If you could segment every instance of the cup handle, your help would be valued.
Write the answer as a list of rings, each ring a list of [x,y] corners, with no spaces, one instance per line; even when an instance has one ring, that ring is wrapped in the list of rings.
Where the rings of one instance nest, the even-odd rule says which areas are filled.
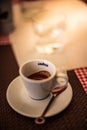
[[[67,86],[68,82],[68,78],[63,76],[60,76],[56,75],[55,79],[55,83],[53,88],[60,87]]]

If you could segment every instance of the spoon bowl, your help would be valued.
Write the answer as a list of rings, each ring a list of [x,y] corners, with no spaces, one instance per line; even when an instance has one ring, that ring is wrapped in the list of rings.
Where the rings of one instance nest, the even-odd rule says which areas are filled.
[[[35,123],[38,124],[44,124],[46,120],[45,117],[46,112],[48,111],[52,103],[58,95],[62,93],[67,87],[68,86],[63,86],[59,87],[53,88],[51,94],[52,92],[52,96],[46,107],[42,113],[40,117],[35,118]]]

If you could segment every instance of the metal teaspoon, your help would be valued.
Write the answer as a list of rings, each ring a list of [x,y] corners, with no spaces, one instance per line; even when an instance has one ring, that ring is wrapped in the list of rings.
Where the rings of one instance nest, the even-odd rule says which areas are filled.
[[[52,90],[52,96],[49,102],[46,107],[42,113],[40,117],[35,118],[35,123],[38,124],[44,124],[46,120],[45,119],[45,115],[52,103],[57,96],[58,95],[62,92],[67,88],[67,86],[63,86],[61,87],[57,87],[53,89]]]

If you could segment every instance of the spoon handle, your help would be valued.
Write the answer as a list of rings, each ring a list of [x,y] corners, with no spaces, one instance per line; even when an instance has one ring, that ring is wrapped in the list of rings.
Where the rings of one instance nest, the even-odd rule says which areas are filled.
[[[35,118],[35,123],[38,124],[44,124],[45,122],[45,117],[44,116],[48,110],[52,102],[53,102],[55,98],[52,94],[52,96],[49,102],[43,112],[40,117]]]
[[[52,96],[46,107],[40,117],[35,118],[35,123],[38,124],[44,124],[45,122],[45,117],[44,116],[50,107],[52,103],[57,96],[58,95],[66,89],[66,86],[64,86],[62,87],[53,89],[52,94]]]

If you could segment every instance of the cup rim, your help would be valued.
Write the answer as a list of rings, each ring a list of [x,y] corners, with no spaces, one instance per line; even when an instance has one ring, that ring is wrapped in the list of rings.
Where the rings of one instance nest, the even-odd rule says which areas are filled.
[[[39,83],[46,82],[50,80],[54,77],[56,76],[57,71],[55,66],[51,61],[42,59],[32,59],[34,60],[30,60],[21,65],[19,69],[19,73],[22,78],[29,82],[34,83]],[[41,80],[30,79],[23,75],[23,73],[21,71],[24,66],[30,62],[34,62],[35,61],[45,61],[51,64],[53,67],[55,71],[54,71],[52,75],[51,73],[51,76],[45,79]]]

